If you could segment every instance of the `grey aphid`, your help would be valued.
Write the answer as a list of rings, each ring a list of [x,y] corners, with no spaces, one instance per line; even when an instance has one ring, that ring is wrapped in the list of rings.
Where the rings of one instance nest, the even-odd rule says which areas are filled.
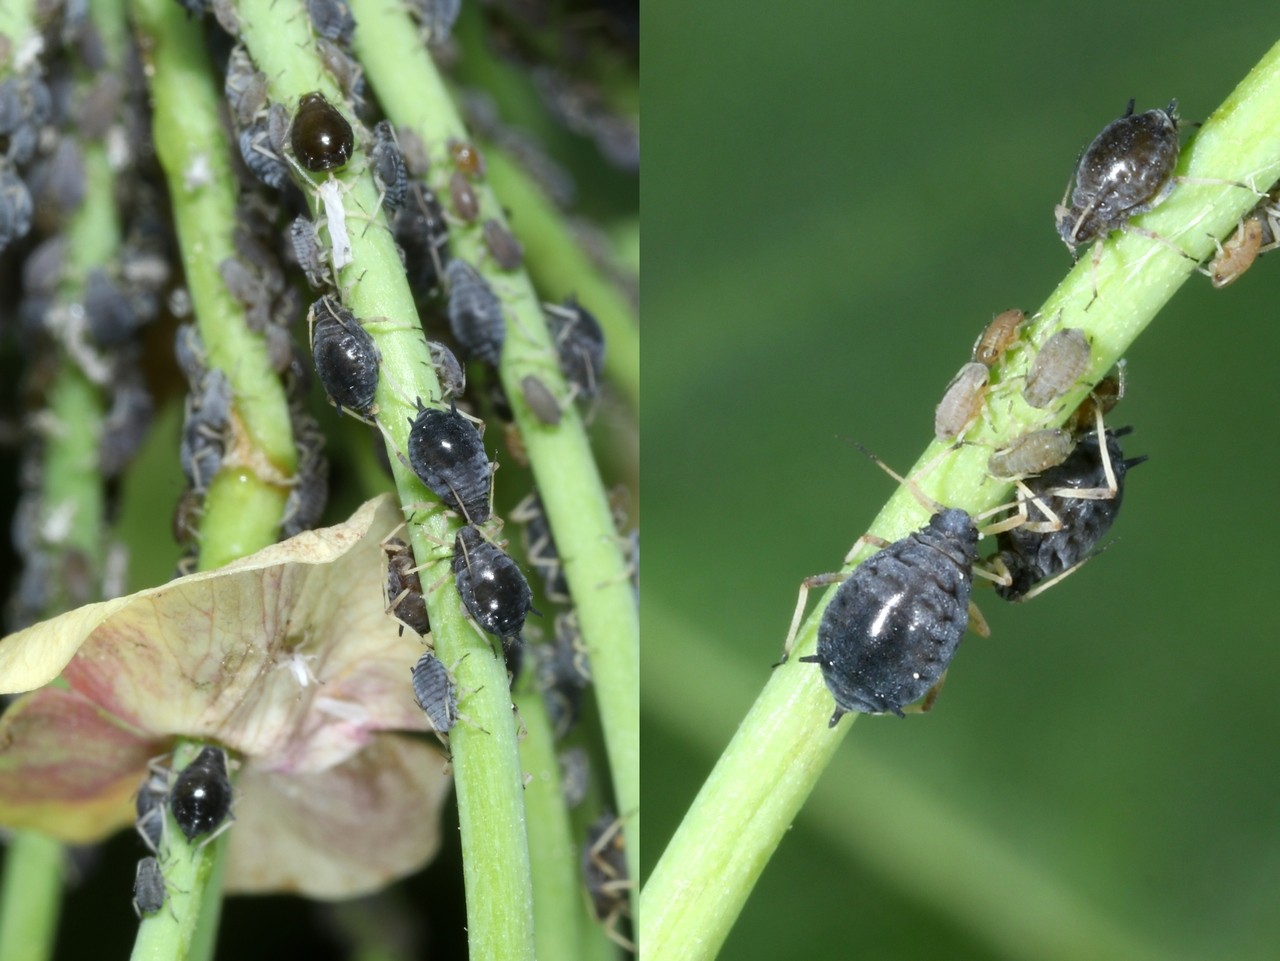
[[[446,281],[449,293],[448,311],[451,328],[455,338],[467,354],[493,366],[497,366],[500,360],[505,336],[505,327],[501,303],[488,283],[470,264],[456,258],[449,261],[446,271]]]
[[[394,129],[389,121],[383,120],[373,127],[374,141],[370,156],[370,167],[377,185],[382,192],[382,203],[389,216],[403,206],[408,192],[408,176],[403,155],[395,136]]]
[[[1039,350],[1028,373],[1023,392],[1024,400],[1032,407],[1043,409],[1062,397],[1075,385],[1088,369],[1090,360],[1090,345],[1083,331],[1077,328],[1065,328],[1055,333]]]
[[[133,903],[134,909],[139,919],[156,913],[163,907],[167,894],[163,875],[156,858],[148,855],[139,861],[136,870]]]
[[[424,652],[411,672],[413,690],[416,701],[431,722],[436,732],[446,734],[454,727],[457,719],[457,693],[456,684],[446,667],[430,650]]]

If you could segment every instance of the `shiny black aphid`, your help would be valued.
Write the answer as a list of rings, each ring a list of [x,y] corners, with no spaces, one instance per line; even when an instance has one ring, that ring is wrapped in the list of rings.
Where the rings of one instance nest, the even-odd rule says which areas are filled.
[[[353,132],[349,123],[318,91],[303,95],[301,99],[290,130],[290,145],[300,164],[310,171],[321,172],[339,168],[350,160],[354,144]]]
[[[408,443],[408,461],[410,467],[423,483],[447,505],[462,512],[471,524],[485,523],[490,514],[491,470],[481,436],[474,426],[454,409],[446,411],[422,406],[419,400],[419,412],[411,422]]]
[[[1145,456],[1124,460],[1117,438],[1128,433],[1130,428],[1106,431],[1106,448],[1116,483],[1113,496],[1099,499],[1075,497],[1053,492],[1057,490],[1107,490],[1108,482],[1102,458],[1102,449],[1096,432],[1083,438],[1063,463],[1027,481],[1027,486],[1063,523],[1058,531],[1038,532],[1025,525],[1000,533],[997,539],[998,559],[1012,579],[1011,585],[996,585],[996,592],[1005,600],[1018,601],[1040,582],[1060,574],[1087,560],[1114,522],[1122,502],[1126,471],[1147,460]],[[1045,523],[1048,519],[1034,502],[1027,499],[1028,524]]]
[[[559,355],[561,369],[567,381],[575,388],[578,395],[589,398],[594,397],[598,392],[603,370],[605,347],[604,333],[597,319],[577,302],[575,297],[568,297],[563,306],[548,309],[549,326]]]
[[[430,623],[419,575],[415,569],[415,558],[408,544],[399,538],[390,538],[382,545],[388,561],[386,592],[387,611],[401,623],[400,634],[406,625],[424,639],[430,632]]]
[[[1130,100],[1125,115],[1106,126],[1079,158],[1070,191],[1070,207],[1059,205],[1055,210],[1058,232],[1072,252],[1122,226],[1132,217],[1150,210],[1164,199],[1174,184],[1172,173],[1179,155],[1177,101],[1171,101],[1168,107],[1133,115],[1134,100]]]
[[[175,820],[188,841],[215,830],[229,813],[232,799],[232,790],[227,771],[225,752],[221,748],[205,747],[189,765],[179,773],[170,794],[170,806]]]
[[[457,696],[456,685],[447,668],[429,651],[425,651],[412,671],[412,685],[416,701],[438,733],[446,734],[454,727],[457,719]]]
[[[156,858],[149,856],[141,859],[138,863],[136,871],[133,904],[135,912],[140,919],[156,913],[162,908],[166,898],[166,890],[163,876]]]
[[[515,561],[496,546],[484,540],[473,526],[464,526],[456,534],[452,567],[459,593],[469,613],[485,632],[502,638],[517,637],[523,628],[526,617],[533,610],[531,589]]]
[[[312,323],[312,347],[317,376],[329,397],[339,410],[348,409],[362,417],[372,416],[378,382],[380,353],[372,338],[355,317],[331,295],[327,295],[312,305],[309,318]]]
[[[819,628],[817,654],[799,659],[818,664],[837,705],[829,725],[834,726],[845,712],[904,714],[901,708],[920,699],[944,674],[966,630],[978,531],[969,513],[955,508],[936,512],[926,526],[867,558],[841,585],[823,615]]]
[[[446,281],[449,293],[448,311],[451,329],[456,339],[467,355],[494,366],[499,363],[505,336],[505,328],[501,303],[486,280],[468,263],[455,258],[446,266]]]

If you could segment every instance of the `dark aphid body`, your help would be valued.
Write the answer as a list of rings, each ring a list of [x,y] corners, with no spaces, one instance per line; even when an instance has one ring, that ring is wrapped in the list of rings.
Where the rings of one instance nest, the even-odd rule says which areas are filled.
[[[1072,251],[1125,225],[1130,218],[1150,210],[1166,197],[1174,184],[1172,173],[1179,155],[1177,103],[1173,100],[1166,109],[1154,109],[1134,116],[1132,99],[1124,116],[1107,125],[1082,154],[1074,174],[1070,206],[1058,206],[1055,211],[1059,235]]]
[[[345,408],[362,417],[372,417],[381,359],[380,353],[372,338],[355,317],[330,294],[313,304],[310,312],[312,347],[317,376],[329,397],[340,412]]]
[[[256,70],[244,44],[237,44],[229,56],[224,91],[236,128],[240,129],[250,124],[256,115],[266,107],[268,98],[267,76]]]
[[[25,236],[31,229],[34,207],[31,195],[24,181],[12,170],[0,167],[0,251],[4,250],[8,245]]]
[[[518,269],[523,261],[524,247],[501,222],[491,218],[485,220],[482,225],[483,239],[490,254],[501,269],[511,271]]]
[[[432,365],[442,392],[442,398],[462,396],[466,385],[465,370],[454,354],[444,343],[429,341],[427,345],[431,356]]]
[[[942,678],[966,630],[978,533],[970,514],[955,508],[937,512],[925,527],[892,544],[865,560],[840,586],[824,613],[819,627],[817,653],[800,660],[820,664],[824,679],[837,704],[830,723],[833,727],[848,712],[903,714],[902,708],[920,699]]]
[[[342,0],[307,0],[306,5],[308,14],[317,33],[328,40],[350,45],[357,25],[347,3]]]
[[[393,230],[396,241],[402,250],[407,275],[410,285],[416,296],[425,298],[435,292],[444,274],[444,264],[449,258],[449,232],[443,209],[434,192],[417,183],[411,183],[409,194],[410,203],[400,210],[394,221]]]
[[[498,366],[505,337],[505,326],[501,303],[489,284],[470,264],[456,258],[449,261],[446,270],[446,281],[449,293],[448,310],[451,329],[456,339],[467,354],[493,366]]]
[[[485,523],[490,514],[491,466],[484,450],[482,437],[473,425],[454,409],[448,411],[420,406],[418,414],[411,422],[408,443],[408,459],[410,467],[423,483],[447,505],[462,512],[471,524]]]
[[[538,420],[550,426],[557,426],[562,418],[563,412],[555,396],[542,380],[534,375],[527,375],[521,379],[521,393],[528,407]]]
[[[543,579],[546,598],[555,602],[567,604],[571,603],[569,588],[561,561],[538,493],[534,490],[522,500],[510,515],[511,519],[523,525],[523,541],[526,558]]]
[[[148,856],[141,859],[138,863],[136,871],[133,902],[134,911],[140,919],[158,912],[163,906],[167,894],[163,876],[156,857]]]
[[[121,288],[101,269],[95,268],[89,271],[85,279],[84,306],[90,334],[98,345],[104,347],[119,347],[133,340],[138,328],[143,321]]]
[[[972,360],[993,368],[1017,341],[1025,318],[1025,313],[1019,309],[1012,309],[1003,312],[995,317],[973,345]]]
[[[550,331],[555,342],[562,372],[579,396],[593,398],[598,393],[602,377],[605,352],[604,333],[597,319],[571,296],[560,306],[547,309]]]
[[[132,368],[113,387],[111,407],[103,421],[99,444],[99,466],[105,477],[113,477],[121,473],[133,458],[146,439],[154,415],[154,403],[139,370]]]
[[[935,411],[935,437],[944,442],[953,439],[966,430],[978,416],[988,387],[989,371],[987,366],[978,362],[971,362],[963,366],[949,384]]]
[[[582,862],[583,875],[595,919],[605,925],[606,934],[617,943],[630,950],[634,950],[634,945],[615,930],[620,917],[630,917],[630,882],[626,871],[625,843],[621,821],[606,809],[587,830]]]
[[[1124,479],[1128,470],[1146,460],[1146,456],[1124,460],[1117,438],[1129,430],[1106,431],[1106,451],[1116,483],[1111,497],[1076,497],[1054,491],[1088,491],[1107,490],[1108,482],[1097,432],[1082,438],[1072,453],[1064,462],[1027,482],[1027,486],[1062,523],[1061,530],[1038,532],[1026,524],[998,534],[998,555],[1012,581],[1009,585],[997,584],[996,591],[1003,599],[1017,601],[1040,582],[1063,573],[1087,560],[1115,521],[1123,499]],[[1024,493],[1029,525],[1041,524],[1052,521]]]
[[[290,129],[290,144],[295,156],[303,167],[314,172],[333,170],[346,164],[350,159],[354,145],[353,133],[349,122],[318,91],[302,95]]]
[[[1077,328],[1064,328],[1049,338],[1037,354],[1026,379],[1023,392],[1024,399],[1030,406],[1040,409],[1046,408],[1067,393],[1088,370],[1090,359],[1090,345],[1083,331]]]
[[[412,687],[416,701],[431,722],[436,732],[446,734],[455,726],[457,718],[457,686],[445,665],[429,650],[424,652],[412,670]]]
[[[1059,428],[1034,431],[1024,434],[1014,440],[1009,447],[993,452],[988,459],[987,471],[994,477],[1011,478],[1037,474],[1064,461],[1075,447],[1075,438],[1069,430]]]
[[[456,171],[450,176],[449,189],[452,209],[458,218],[468,223],[472,223],[479,217],[479,199],[469,180],[460,172]]]
[[[464,526],[456,534],[452,567],[459,593],[469,613],[485,632],[504,639],[518,637],[532,608],[532,593],[516,562],[496,546],[484,540],[473,526]]]
[[[282,104],[274,103],[269,106],[266,116],[257,117],[240,131],[238,141],[242,157],[250,172],[260,181],[273,189],[282,190],[289,184],[289,168],[282,156],[284,133],[288,126],[288,114]]]
[[[180,441],[180,465],[190,485],[198,491],[204,491],[221,466],[229,429],[232,400],[231,386],[223,370],[213,369],[204,374],[198,386],[194,386],[185,401],[183,430]]]
[[[175,820],[188,841],[216,830],[231,811],[232,790],[227,771],[226,754],[221,748],[205,747],[190,764],[179,773],[170,794],[170,806]]]
[[[409,183],[405,162],[390,121],[382,120],[374,128],[374,141],[370,156],[370,166],[376,183],[382,193],[382,204],[390,216],[403,205],[407,196]]]
[[[401,634],[405,625],[424,639],[430,632],[430,623],[420,579],[415,568],[415,558],[408,544],[399,538],[389,538],[382,546],[388,561],[386,592],[387,609],[401,624]]]
[[[411,0],[407,5],[411,12],[428,32],[428,44],[433,47],[440,45],[449,39],[454,24],[460,12],[461,0]]]
[[[167,781],[162,774],[149,770],[140,787],[135,801],[135,828],[145,844],[153,853],[157,852],[163,837],[165,806],[168,798]]]
[[[329,490],[329,461],[323,452],[325,438],[317,422],[301,404],[290,404],[290,416],[298,459],[298,467],[286,501],[280,537],[286,539],[319,526],[328,502]]]
[[[294,255],[305,275],[309,285],[318,289],[327,286],[329,282],[328,272],[327,253],[319,237],[315,224],[306,215],[300,215],[291,223],[289,232],[291,245]]]

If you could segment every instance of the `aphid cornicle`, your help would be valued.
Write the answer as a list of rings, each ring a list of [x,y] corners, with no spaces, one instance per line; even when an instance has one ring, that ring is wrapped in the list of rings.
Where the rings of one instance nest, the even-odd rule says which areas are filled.
[[[318,91],[302,95],[290,129],[290,144],[295,156],[303,167],[314,172],[323,172],[341,167],[350,160],[354,145],[352,128],[346,119]]]
[[[458,591],[470,615],[485,632],[503,639],[518,638],[528,613],[533,612],[531,589],[515,561],[496,546],[486,541],[473,526],[463,526],[456,535],[452,564]]]
[[[407,449],[408,464],[421,481],[448,506],[463,513],[471,524],[483,524],[490,515],[491,466],[484,449],[483,440],[474,426],[454,408],[447,410],[424,407],[419,400],[419,413],[411,420]]]
[[[1066,461],[1025,483],[1028,491],[1019,495],[1027,510],[1028,522],[998,535],[997,571],[1002,565],[1011,583],[996,585],[997,594],[1009,601],[1022,600],[1037,584],[1063,574],[1087,560],[1115,521],[1123,499],[1125,474],[1148,458],[1144,456],[1124,460],[1117,438],[1130,432],[1127,428],[1106,431],[1105,454],[1096,432],[1082,438]],[[1045,505],[1060,524],[1060,529],[1044,531],[1038,527],[1055,522],[1039,508],[1038,503]],[[1115,482],[1112,487],[1107,474],[1108,463]]]
[[[925,527],[885,547],[858,566],[842,584],[824,612],[819,626],[817,652],[799,660],[818,664],[837,705],[829,724],[833,727],[846,712],[903,714],[903,707],[920,699],[941,679],[956,652],[969,621],[968,609],[979,533],[970,514],[954,507],[936,512]]]
[[[1150,210],[1165,199],[1175,183],[1172,173],[1179,156],[1177,101],[1171,101],[1168,107],[1134,115],[1134,101],[1130,100],[1125,114],[1105,127],[1081,155],[1069,188],[1070,206],[1063,204],[1055,208],[1057,232],[1074,255],[1078,248],[1123,226],[1130,218]]]
[[[232,790],[227,771],[226,754],[221,748],[204,747],[193,761],[178,774],[170,794],[169,802],[175,821],[189,842],[200,835],[215,831],[229,814],[232,798]]]
[[[330,399],[340,412],[345,408],[366,419],[375,412],[374,398],[378,384],[381,355],[372,338],[355,317],[331,295],[326,295],[312,305],[309,315],[313,355],[317,375]]]
[[[1077,328],[1064,328],[1049,338],[1037,353],[1025,382],[1023,396],[1027,404],[1038,409],[1046,408],[1067,393],[1088,370],[1090,359],[1090,344],[1083,331]]]

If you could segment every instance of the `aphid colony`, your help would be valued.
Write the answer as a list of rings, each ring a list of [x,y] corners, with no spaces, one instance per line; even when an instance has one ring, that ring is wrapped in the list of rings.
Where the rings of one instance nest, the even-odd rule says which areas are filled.
[[[229,775],[226,754],[221,748],[206,746],[180,771],[176,772],[156,760],[151,762],[136,795],[136,831],[152,854],[139,860],[136,872],[133,905],[139,918],[152,915],[163,907],[168,895],[163,871],[172,856],[166,828],[168,813],[189,844],[201,837],[200,846],[208,844],[230,827],[233,792]]]

